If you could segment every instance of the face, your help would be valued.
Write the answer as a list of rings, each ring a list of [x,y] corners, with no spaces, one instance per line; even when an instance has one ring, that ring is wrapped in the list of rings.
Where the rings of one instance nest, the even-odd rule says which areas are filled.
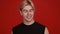
[[[28,5],[26,6],[22,9],[21,14],[23,17],[23,19],[29,22],[29,21],[33,20],[34,15],[34,11],[32,7],[33,6]]]

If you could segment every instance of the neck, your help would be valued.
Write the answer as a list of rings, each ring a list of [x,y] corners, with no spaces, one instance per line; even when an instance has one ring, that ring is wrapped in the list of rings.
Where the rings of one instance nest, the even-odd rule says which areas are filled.
[[[23,23],[26,25],[32,25],[34,22],[34,20],[28,21],[24,20]]]

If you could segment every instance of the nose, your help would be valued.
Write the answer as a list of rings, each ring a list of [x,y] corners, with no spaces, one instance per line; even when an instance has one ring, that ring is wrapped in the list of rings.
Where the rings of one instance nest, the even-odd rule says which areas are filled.
[[[28,10],[27,15],[30,15],[30,12]]]

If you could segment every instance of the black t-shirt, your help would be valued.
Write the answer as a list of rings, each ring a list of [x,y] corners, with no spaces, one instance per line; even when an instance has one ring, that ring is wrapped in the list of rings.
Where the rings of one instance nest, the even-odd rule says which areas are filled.
[[[45,26],[41,25],[43,24],[39,24],[36,22],[34,23],[33,24],[28,26],[22,23],[12,29],[13,34],[44,34]]]

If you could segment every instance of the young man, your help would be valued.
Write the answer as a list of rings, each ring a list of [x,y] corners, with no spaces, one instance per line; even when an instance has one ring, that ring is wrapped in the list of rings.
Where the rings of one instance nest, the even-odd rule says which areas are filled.
[[[35,10],[33,2],[30,0],[25,0],[21,3],[20,7],[20,11],[21,15],[23,18],[23,22],[17,26],[13,28],[12,32],[14,33],[12,34],[49,34],[48,30],[47,29],[44,25],[40,24],[39,25],[36,21],[35,22],[33,18],[34,16],[34,8]]]

